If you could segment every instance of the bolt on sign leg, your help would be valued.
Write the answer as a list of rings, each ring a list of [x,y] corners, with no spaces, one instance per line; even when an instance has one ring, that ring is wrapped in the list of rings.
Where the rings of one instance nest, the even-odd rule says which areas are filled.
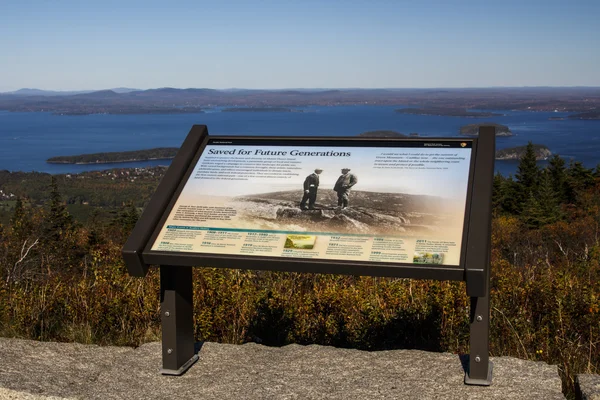
[[[162,354],[163,366],[160,372],[165,375],[182,375],[199,359],[194,347],[193,316],[192,266],[160,266],[161,301],[162,341]]]

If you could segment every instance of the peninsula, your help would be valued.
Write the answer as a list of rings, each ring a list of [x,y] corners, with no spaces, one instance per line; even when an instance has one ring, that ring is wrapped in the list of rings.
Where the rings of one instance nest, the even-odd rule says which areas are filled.
[[[495,123],[491,123],[487,122],[489,123],[485,123],[471,124],[465,125],[460,128],[460,134],[470,136],[477,136],[481,126],[492,126],[496,127],[496,136],[513,136],[513,134],[510,130],[508,126]]]
[[[569,119],[590,120],[600,120],[600,111],[589,111],[591,112],[587,112],[569,115],[568,117]]]
[[[477,118],[488,117],[503,116],[503,114],[499,114],[491,112],[469,111],[467,109],[457,108],[404,108],[395,110],[396,113],[405,114],[419,115],[442,116],[465,117],[470,117]]]
[[[56,164],[102,164],[145,161],[151,160],[172,159],[174,158],[179,148],[155,148],[153,149],[149,149],[134,151],[97,153],[68,156],[59,156],[50,158],[46,160],[47,163]]]
[[[495,156],[496,160],[520,160],[525,154],[527,146],[518,146],[499,150],[497,151]],[[538,144],[533,144],[534,151],[537,161],[549,159],[548,158],[553,154],[547,146]]]

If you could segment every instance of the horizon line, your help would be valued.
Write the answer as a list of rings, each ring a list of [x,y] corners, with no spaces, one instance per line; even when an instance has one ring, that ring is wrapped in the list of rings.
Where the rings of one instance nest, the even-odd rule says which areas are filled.
[[[271,88],[236,88],[238,87],[224,88],[194,87],[178,87],[170,86],[142,88],[131,88],[123,86],[101,89],[44,89],[28,87],[23,87],[18,89],[0,92],[0,94],[13,94],[17,92],[27,90],[47,92],[57,92],[61,93],[78,92],[88,92],[111,91],[118,89],[125,89],[130,92],[139,91],[168,89],[183,90],[204,90],[227,91],[287,91],[291,90],[310,91],[337,90],[343,91],[352,90],[457,90],[480,89],[537,89],[541,88],[552,89],[582,88],[587,89],[600,89],[600,85],[559,85],[555,86],[549,85],[540,85],[532,86],[525,85],[521,86],[459,86],[425,87],[293,87]]]

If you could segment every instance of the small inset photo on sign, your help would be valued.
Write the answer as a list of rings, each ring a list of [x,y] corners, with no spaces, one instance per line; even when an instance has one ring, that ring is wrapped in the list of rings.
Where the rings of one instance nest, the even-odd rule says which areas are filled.
[[[297,235],[293,234],[291,235],[287,235],[285,243],[284,248],[293,249],[313,249],[316,241],[317,236],[311,235]]]
[[[444,253],[421,252],[414,252],[413,263],[420,264],[443,264]]]

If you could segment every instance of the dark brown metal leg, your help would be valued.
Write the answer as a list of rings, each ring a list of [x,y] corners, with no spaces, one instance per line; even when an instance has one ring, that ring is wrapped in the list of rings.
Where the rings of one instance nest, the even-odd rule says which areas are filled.
[[[468,372],[465,375],[465,384],[472,385],[489,386],[492,382],[492,364],[489,360],[489,297],[489,293],[482,297],[471,297],[470,324],[470,351]]]
[[[170,266],[160,266],[161,301],[162,341],[162,354],[163,366],[160,373],[167,375],[182,375],[199,358],[194,349],[193,312],[192,267]]]

